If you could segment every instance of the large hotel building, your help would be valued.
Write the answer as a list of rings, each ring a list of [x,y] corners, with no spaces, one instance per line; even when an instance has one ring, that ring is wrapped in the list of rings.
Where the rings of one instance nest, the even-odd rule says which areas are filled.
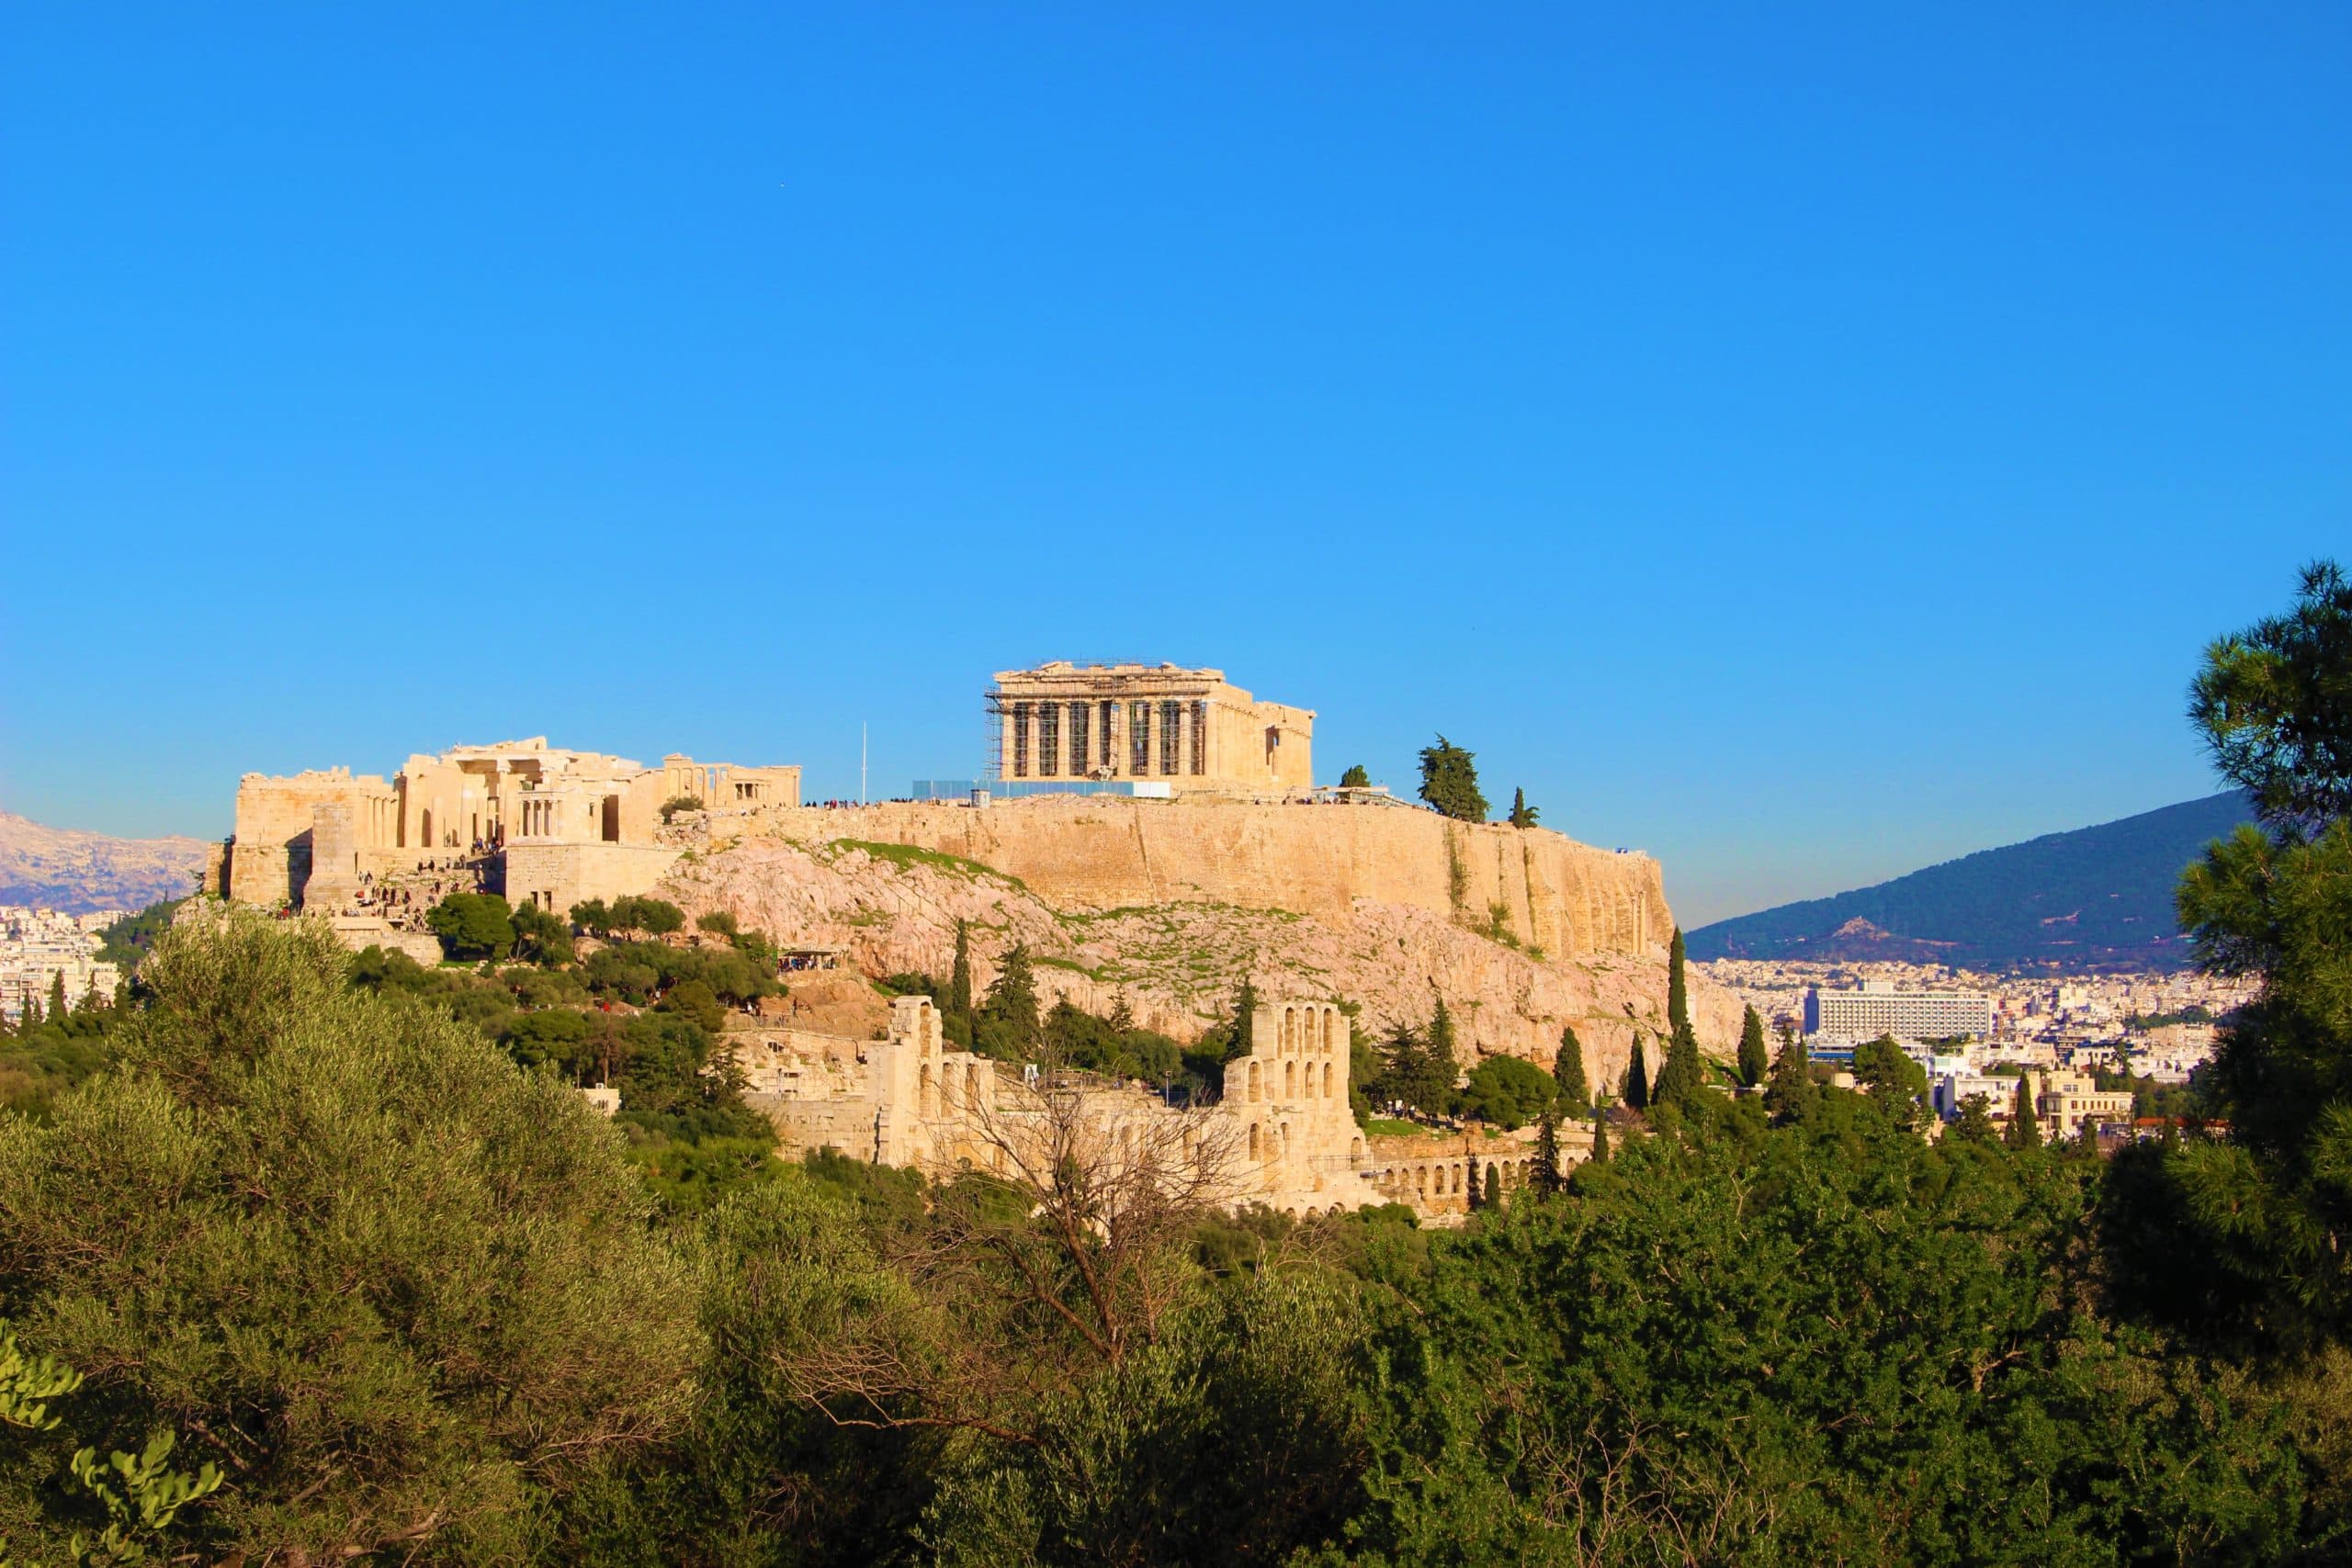
[[[1961,993],[1899,991],[1883,982],[1866,981],[1858,990],[1825,990],[1818,987],[1808,987],[1804,1006],[1805,1033],[1821,1040],[1860,1042],[1891,1034],[1898,1039],[1922,1041],[1964,1037],[1989,1038],[1993,1030],[1993,1005],[1990,996]]]

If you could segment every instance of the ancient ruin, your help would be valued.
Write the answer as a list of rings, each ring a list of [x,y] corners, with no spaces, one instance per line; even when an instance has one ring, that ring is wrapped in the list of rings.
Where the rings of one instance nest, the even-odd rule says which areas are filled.
[[[1168,795],[1209,792],[1246,795],[1304,793],[1314,787],[1310,749],[1314,711],[1254,699],[1250,692],[1227,683],[1221,670],[1133,663],[1081,665],[1055,660],[1029,670],[999,671],[987,696],[996,749],[990,772],[996,789],[1014,794],[1068,786],[1072,782],[1125,783],[1138,795]]]
[[[653,768],[615,756],[555,748],[537,738],[413,755],[390,782],[340,767],[277,778],[253,773],[240,780],[233,834],[208,875],[212,890],[249,906],[306,909],[328,915],[356,942],[384,940],[391,910],[380,895],[423,879],[432,895],[480,887],[560,913],[585,899],[646,892],[676,862],[680,850],[656,841],[663,804],[681,799],[742,809],[798,804],[799,768],[704,763],[673,753]]]
[[[1395,1201],[1433,1218],[1467,1212],[1489,1166],[1506,1191],[1525,1184],[1534,1155],[1530,1137],[1366,1137],[1350,1106],[1351,1020],[1334,1002],[1290,999],[1262,1002],[1252,1016],[1252,1050],[1225,1065],[1221,1096],[1203,1106],[1176,1105],[1147,1086],[1031,1065],[1024,1067],[948,1047],[932,998],[904,996],[891,1001],[886,1039],[867,1042],[816,1031],[757,1030],[735,1045],[749,1103],[767,1113],[788,1149],[834,1148],[871,1160],[948,1177],[960,1168],[1036,1178],[1075,1159],[1102,1180],[1181,1168],[1194,1173],[1196,1188],[1226,1208],[1256,1203],[1303,1218]],[[1571,1160],[1586,1141],[1573,1133],[1562,1140]]]

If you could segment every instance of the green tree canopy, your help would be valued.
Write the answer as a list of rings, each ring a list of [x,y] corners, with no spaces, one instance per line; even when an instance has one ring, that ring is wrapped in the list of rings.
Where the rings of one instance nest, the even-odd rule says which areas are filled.
[[[2296,604],[2290,611],[2212,643],[2193,685],[2190,714],[2221,773],[2250,792],[2266,821],[2311,829],[2352,817],[2352,580],[2332,560],[2303,568]]]
[[[1526,805],[1523,788],[1515,788],[1513,804],[1510,809],[1508,820],[1512,827],[1522,829],[1532,828],[1537,825],[1539,814],[1538,810]]]
[[[1580,1042],[1572,1026],[1564,1024],[1553,1067],[1553,1075],[1558,1089],[1560,1105],[1566,1114],[1579,1114],[1590,1105],[1590,1095]]]
[[[1558,1089],[1551,1075],[1519,1058],[1500,1055],[1485,1058],[1470,1072],[1460,1100],[1464,1112],[1510,1130],[1523,1126],[1547,1111]]]
[[[461,959],[504,958],[513,948],[516,936],[512,909],[503,897],[492,894],[455,893],[448,895],[426,913],[426,923],[450,956]]]
[[[1016,942],[1007,952],[979,1009],[976,1032],[976,1048],[987,1055],[1008,1060],[1024,1060],[1035,1056],[1043,1041],[1041,1011],[1032,959],[1026,945]]]
[[[141,976],[154,997],[124,1038],[124,1071],[99,1075],[61,1098],[48,1124],[0,1114],[0,1292],[28,1336],[71,1364],[110,1370],[80,1438],[136,1451],[155,1427],[177,1426],[232,1478],[206,1506],[207,1558],[304,1555],[316,1562],[381,1552],[517,1557],[529,1517],[614,1455],[670,1426],[684,1406],[695,1335],[675,1308],[689,1294],[686,1276],[647,1228],[648,1197],[609,1131],[561,1082],[522,1071],[487,1040],[405,994],[346,987],[348,956],[321,921],[277,922],[232,908],[160,938]]]
[[[1754,1006],[1745,1008],[1736,1060],[1738,1077],[1743,1087],[1754,1088],[1762,1085],[1770,1069],[1770,1065],[1763,1021]]]
[[[1371,779],[1364,765],[1358,763],[1350,766],[1341,775],[1339,787],[1346,789],[1360,789],[1371,787]]]
[[[1489,806],[1478,788],[1474,754],[1453,744],[1440,734],[1434,746],[1420,750],[1421,782],[1419,793],[1421,799],[1447,817],[1468,822],[1485,822],[1488,817]]]

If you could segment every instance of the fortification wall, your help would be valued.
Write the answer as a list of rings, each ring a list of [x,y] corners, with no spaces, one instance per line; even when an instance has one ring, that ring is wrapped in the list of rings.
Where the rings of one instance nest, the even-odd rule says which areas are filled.
[[[534,903],[558,913],[567,913],[574,904],[593,898],[607,900],[650,892],[680,858],[682,852],[670,846],[600,843],[510,843],[504,853],[504,895],[514,904]]]
[[[1334,918],[1347,916],[1356,898],[1423,908],[1484,931],[1499,916],[1498,931],[1556,960],[1618,953],[1643,956],[1669,941],[1673,923],[1657,860],[1584,846],[1549,829],[1457,823],[1422,810],[1382,807],[1051,797],[976,808],[941,803],[761,811],[745,821],[752,829],[812,844],[842,839],[911,845],[974,860],[1020,880],[1057,907],[1101,909],[1194,899]]]

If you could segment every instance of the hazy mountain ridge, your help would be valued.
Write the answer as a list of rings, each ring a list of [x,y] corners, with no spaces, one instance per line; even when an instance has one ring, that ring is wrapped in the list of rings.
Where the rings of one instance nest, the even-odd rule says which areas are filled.
[[[1691,957],[1937,961],[1986,968],[2041,964],[2082,967],[2181,964],[2190,956],[2175,918],[2173,894],[2181,872],[2211,842],[2253,817],[2244,795],[2231,792],[2116,820],[1980,852],[1878,885],[1719,921],[1688,933]]]
[[[108,909],[138,910],[160,900],[181,897],[192,891],[195,874],[203,866],[209,845],[205,840],[177,836],[148,840],[123,839],[85,830],[54,829],[0,809],[0,904],[43,907],[78,914]]]

